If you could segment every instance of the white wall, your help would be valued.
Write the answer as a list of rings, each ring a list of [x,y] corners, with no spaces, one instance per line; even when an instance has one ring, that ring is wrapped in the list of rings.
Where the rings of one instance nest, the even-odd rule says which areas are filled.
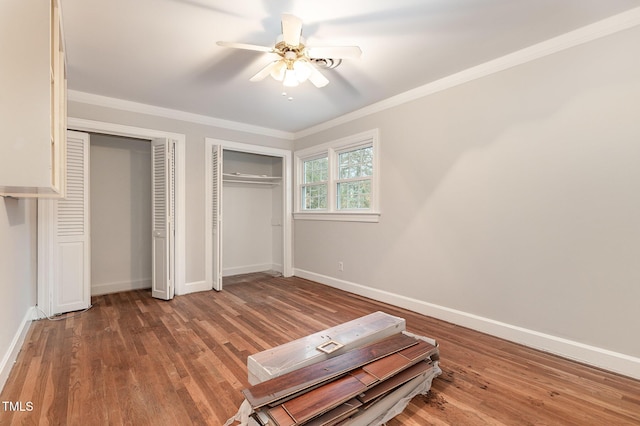
[[[223,186],[223,240],[222,244],[223,262],[223,276],[235,275],[245,273],[263,271],[272,269],[273,262],[272,243],[272,227],[271,223],[272,197],[270,189],[261,186],[248,184],[226,183]]]
[[[91,277],[92,295],[96,295],[142,288],[150,288],[152,271],[151,256],[152,251],[151,234],[151,143],[147,141],[99,134],[92,134],[90,138],[90,162],[91,242]]]
[[[636,54],[640,41],[640,28],[635,28],[522,65],[296,140],[297,150],[377,127],[381,132],[382,216],[379,224],[295,221],[294,244],[295,273],[551,351],[640,377],[640,212],[640,55]],[[344,261],[344,273],[337,272],[337,261]]]
[[[33,316],[32,307],[36,305],[36,217],[37,205],[35,200],[23,199],[7,199],[0,196],[0,349],[0,390],[4,385],[27,330]]]

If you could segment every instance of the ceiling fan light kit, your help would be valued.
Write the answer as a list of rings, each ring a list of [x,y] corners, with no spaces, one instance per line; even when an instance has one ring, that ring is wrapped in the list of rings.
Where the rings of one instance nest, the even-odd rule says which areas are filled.
[[[302,21],[298,17],[288,14],[282,14],[282,33],[277,39],[273,48],[248,44],[226,42],[220,41],[216,43],[220,46],[276,54],[281,58],[270,63],[249,79],[253,82],[261,81],[269,75],[274,79],[281,82],[286,87],[294,87],[308,80],[315,86],[319,88],[326,86],[330,81],[316,68],[333,69],[339,65],[344,58],[359,58],[362,52],[360,48],[356,46],[313,47],[309,49],[305,44],[305,39],[301,36],[302,30]]]

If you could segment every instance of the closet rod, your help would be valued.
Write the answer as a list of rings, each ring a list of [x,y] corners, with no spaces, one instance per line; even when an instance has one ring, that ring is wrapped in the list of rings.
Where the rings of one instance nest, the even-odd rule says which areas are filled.
[[[247,184],[268,185],[279,185],[279,182],[263,182],[259,181],[241,180],[227,179],[223,179],[223,183],[236,183]]]

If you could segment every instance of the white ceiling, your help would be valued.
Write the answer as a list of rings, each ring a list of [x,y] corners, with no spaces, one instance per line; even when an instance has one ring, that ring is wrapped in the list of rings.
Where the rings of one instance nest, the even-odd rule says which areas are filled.
[[[299,131],[444,77],[639,6],[639,0],[266,0],[61,0],[67,51],[69,89],[289,132]],[[282,96],[283,86],[271,78],[255,83],[249,82],[250,77],[272,60],[269,54],[218,47],[215,42],[220,40],[272,46],[280,32],[281,13],[291,13],[301,18],[307,45],[359,45],[364,53],[359,60],[344,60],[337,69],[322,71],[331,83],[320,89],[307,82],[287,91],[292,101]]]

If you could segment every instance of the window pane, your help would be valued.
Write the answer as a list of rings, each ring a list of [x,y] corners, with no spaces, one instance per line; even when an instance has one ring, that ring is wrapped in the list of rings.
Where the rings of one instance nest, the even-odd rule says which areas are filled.
[[[338,190],[337,199],[338,209],[366,209],[370,208],[371,200],[371,181],[368,179],[356,181],[338,183]]]
[[[304,210],[310,210],[327,209],[327,184],[321,184],[319,185],[311,185],[302,187],[302,206]]]
[[[338,173],[339,179],[347,179],[373,176],[373,147],[366,147],[351,151],[340,153],[338,156]]]
[[[327,181],[328,177],[328,158],[326,157],[316,159],[304,161],[304,183],[311,183],[322,182]]]

